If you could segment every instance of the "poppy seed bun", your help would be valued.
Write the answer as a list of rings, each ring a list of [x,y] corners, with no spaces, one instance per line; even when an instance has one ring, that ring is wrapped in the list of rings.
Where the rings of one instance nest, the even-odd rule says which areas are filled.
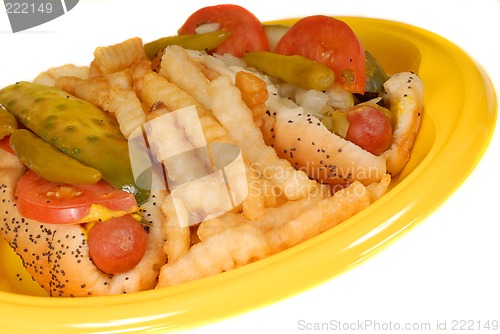
[[[316,117],[303,113],[303,109],[285,109],[279,111],[275,117],[268,115],[264,116],[262,130],[266,144],[273,146],[279,157],[286,159],[297,169],[303,170],[309,177],[325,183],[334,184],[344,184],[359,181],[365,185],[379,181],[386,172],[385,159],[367,152],[358,146],[338,136],[327,129]]]
[[[21,258],[24,266],[36,282],[51,296],[82,296],[107,295],[127,293],[154,288],[156,284],[159,269],[166,261],[166,257],[163,251],[163,241],[159,223],[162,218],[155,215],[162,214],[154,210],[149,212],[153,215],[148,219],[154,223],[149,227],[148,242],[146,253],[139,264],[131,270],[125,273],[117,275],[109,275],[99,270],[90,259],[87,241],[86,232],[81,225],[65,225],[45,224],[22,217],[16,208],[15,201],[15,189],[17,182],[25,171],[25,167],[15,156],[0,149],[0,208],[2,213],[2,220],[0,224],[0,232],[9,245]],[[154,197],[144,205],[144,210],[152,210]]]
[[[379,181],[387,172],[393,175],[400,173],[407,163],[419,128],[423,106],[423,84],[421,79],[415,74],[411,72],[403,72],[390,77],[384,85],[386,92],[386,98],[390,105],[390,109],[395,119],[395,124],[391,143],[388,149],[380,155],[376,156],[349,141],[342,138],[328,130],[316,116],[305,113],[303,108],[287,107],[279,106],[262,117],[263,124],[261,128],[266,144],[273,147],[280,158],[286,159],[297,169],[305,171],[309,177],[328,184],[348,184],[358,180],[365,185]]]
[[[396,122],[391,145],[388,150],[382,154],[386,159],[388,172],[392,175],[398,175],[406,165],[408,161],[420,126],[424,100],[424,95],[423,82],[415,73],[409,72],[403,72],[395,75],[388,79],[384,84],[384,88],[386,92],[392,114],[395,115]]]

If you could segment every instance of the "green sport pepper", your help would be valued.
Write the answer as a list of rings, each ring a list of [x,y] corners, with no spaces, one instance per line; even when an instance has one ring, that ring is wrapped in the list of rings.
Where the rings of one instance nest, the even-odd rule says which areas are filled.
[[[100,171],[103,179],[118,189],[121,189],[133,194],[140,205],[149,198],[149,191],[138,187],[134,177],[129,155],[128,142],[119,129],[117,121],[108,113],[88,102],[77,98],[57,88],[26,82],[19,82],[0,90],[0,103],[21,123],[57,149],[86,165]]]
[[[51,182],[73,184],[93,184],[97,182],[101,179],[101,173],[97,170],[93,168],[85,166],[78,161],[63,153],[30,131],[25,129],[18,129],[11,134],[9,142],[20,161],[28,168],[44,179]]]
[[[326,90],[332,87],[335,80],[335,74],[330,68],[326,66],[304,57],[296,55],[291,56],[262,51],[247,52],[243,58],[248,65],[256,68],[271,76],[279,78],[286,82],[300,87],[306,89],[312,89],[322,91]]]
[[[383,83],[389,79],[387,74],[380,64],[373,55],[369,52],[365,50],[366,75],[366,83],[365,92],[370,93],[374,93],[381,96],[384,92]]]
[[[164,37],[154,41],[145,44],[144,47],[145,53],[150,60],[169,45],[179,45],[186,49],[189,49],[203,51],[209,51],[214,49],[221,45],[231,34],[229,31],[220,30],[201,34],[193,34],[172,36]]]
[[[17,121],[14,116],[7,111],[1,104],[0,107],[0,139],[3,139],[4,137],[9,135],[14,132],[17,128]]]

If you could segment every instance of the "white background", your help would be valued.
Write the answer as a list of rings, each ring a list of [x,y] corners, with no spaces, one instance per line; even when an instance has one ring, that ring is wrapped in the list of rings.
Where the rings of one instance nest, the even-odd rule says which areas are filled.
[[[369,320],[382,326],[429,323],[432,330],[409,331],[405,333],[458,333],[451,330],[452,320],[500,321],[500,220],[498,216],[499,198],[500,138],[495,134],[485,156],[464,184],[437,210],[396,242],[359,266],[315,288],[263,308],[190,331],[194,333],[252,333],[256,332],[303,333],[305,324],[339,321],[347,323]],[[12,34],[5,12],[0,12],[0,85],[4,86],[18,80],[31,80],[38,70],[70,62],[88,64],[94,47],[119,42],[129,37],[140,36],[147,40],[174,33],[192,12],[203,6],[221,3],[217,1],[158,1],[80,0],[78,6],[63,17],[21,33]],[[447,38],[462,48],[485,68],[496,86],[500,88],[500,0],[421,0],[417,1],[385,0],[359,0],[343,1],[325,0],[279,1],[275,0],[259,1],[242,0],[233,2],[244,6],[262,20],[268,20],[317,14],[344,15],[385,18],[408,23],[430,30]],[[448,331],[438,330],[436,323],[445,321]],[[343,333],[353,332],[331,329],[326,332]],[[359,333],[383,333],[366,329]],[[482,332],[500,334],[499,330]],[[463,332],[479,333],[476,326],[476,330]]]

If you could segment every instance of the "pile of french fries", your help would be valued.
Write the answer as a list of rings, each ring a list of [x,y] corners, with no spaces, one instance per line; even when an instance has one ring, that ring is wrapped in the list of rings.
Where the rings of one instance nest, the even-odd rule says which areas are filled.
[[[178,46],[169,46],[153,60],[146,58],[141,38],[131,38],[119,44],[97,48],[90,66],[65,65],[42,72],[33,82],[58,87],[73,95],[93,103],[116,117],[123,135],[128,139],[135,130],[159,116],[183,110],[196,110],[207,146],[216,143],[236,145],[241,153],[245,173],[240,178],[245,196],[225,213],[203,219],[199,223],[186,225],[182,220],[178,202],[170,189],[161,190],[162,203],[155,208],[161,216],[161,226],[168,262],[161,268],[157,287],[170,286],[224,272],[264,258],[293,246],[317,235],[344,221],[377,200],[388,188],[390,177],[384,177],[381,182],[366,186],[356,181],[333,195],[328,187],[308,178],[304,172],[293,168],[288,161],[279,158],[274,149],[265,144],[260,127],[261,116],[265,113],[270,83],[264,76],[244,66],[239,59],[233,59],[234,64],[228,64],[219,57],[183,49]],[[184,210],[206,210],[207,206],[218,205],[224,192],[211,190],[198,183],[198,187],[185,190]],[[171,148],[159,132],[150,144],[159,162]],[[176,167],[176,160],[168,160],[169,177],[178,177],[181,183],[190,179],[189,169]]]

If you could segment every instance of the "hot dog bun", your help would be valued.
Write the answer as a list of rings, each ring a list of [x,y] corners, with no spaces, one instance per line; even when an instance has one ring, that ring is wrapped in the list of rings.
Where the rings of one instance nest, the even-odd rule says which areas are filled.
[[[276,116],[264,115],[263,120],[262,132],[267,145],[274,147],[279,157],[286,159],[297,169],[303,170],[309,177],[325,183],[334,184],[344,184],[359,181],[365,185],[380,181],[386,171],[385,159],[370,153],[331,132],[314,116],[304,114],[301,109],[283,109],[278,112]]]
[[[423,83],[421,79],[415,73],[409,72],[401,72],[391,77],[384,83],[384,87],[387,94],[392,114],[396,116],[396,122],[391,145],[388,150],[382,154],[385,158],[387,162],[387,170],[392,175],[398,175],[406,165],[409,159],[414,142],[420,126],[424,100]]]
[[[134,269],[120,275],[110,275],[101,271],[95,266],[90,258],[85,231],[81,225],[65,225],[43,224],[33,220],[23,218],[16,209],[14,193],[17,182],[25,171],[25,167],[15,156],[0,149],[0,208],[4,218],[0,224],[0,232],[11,247],[21,258],[26,269],[40,286],[45,289],[50,296],[83,296],[106,295],[127,293],[154,288],[156,284],[159,269],[166,261],[166,256],[163,251],[163,240],[160,228],[161,212],[153,208],[155,199],[161,201],[161,194],[157,194],[143,206],[147,213],[152,215],[147,218],[153,223],[149,229],[147,251],[141,261]]]
[[[365,185],[380,181],[387,172],[393,175],[399,174],[408,161],[420,124],[423,101],[423,85],[421,80],[416,74],[409,72],[403,72],[393,76],[385,83],[386,97],[396,121],[390,147],[378,157],[329,131],[316,116],[305,113],[303,109],[298,107],[283,107],[275,108],[263,116],[263,124],[261,128],[266,144],[272,146],[280,157],[289,160],[295,168],[305,171],[309,177],[328,184],[348,184],[358,180]]]

